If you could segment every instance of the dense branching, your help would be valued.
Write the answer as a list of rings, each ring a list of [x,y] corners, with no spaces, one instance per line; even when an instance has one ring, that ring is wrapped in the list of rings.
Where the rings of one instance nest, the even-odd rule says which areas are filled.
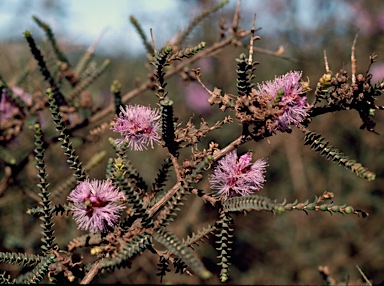
[[[90,283],[100,275],[134,265],[136,257],[145,254],[156,255],[157,267],[153,272],[163,282],[173,266],[176,273],[195,275],[201,280],[210,281],[215,274],[204,263],[204,254],[199,253],[199,247],[213,236],[217,254],[218,278],[221,282],[230,281],[231,257],[235,247],[236,224],[234,218],[239,213],[267,211],[272,215],[282,215],[297,209],[308,214],[312,211],[368,216],[367,212],[348,205],[324,201],[334,199],[334,193],[325,192],[312,202],[307,200],[302,203],[289,197],[281,203],[267,196],[258,195],[254,192],[269,186],[265,181],[266,159],[252,163],[252,151],[237,157],[238,146],[250,141],[257,142],[283,132],[290,133],[295,127],[304,133],[304,144],[328,159],[352,171],[356,176],[370,181],[376,179],[376,174],[331,145],[324,137],[308,128],[313,118],[331,112],[346,110],[356,110],[363,123],[361,128],[375,133],[374,111],[384,108],[373,103],[383,90],[383,82],[372,85],[369,74],[356,76],[349,85],[349,75],[344,69],[334,75],[329,70],[320,78],[315,91],[315,101],[310,105],[307,99],[308,83],[302,81],[300,72],[292,72],[256,86],[254,80],[257,62],[253,61],[253,47],[248,49],[248,56],[243,51],[234,62],[237,95],[233,95],[216,87],[210,91],[203,82],[202,71],[197,68],[190,73],[190,79],[197,80],[209,95],[208,102],[215,108],[233,113],[240,136],[222,148],[210,137],[213,131],[235,122],[231,116],[224,116],[213,125],[201,118],[198,126],[193,115],[187,123],[175,118],[177,96],[167,89],[167,78],[180,72],[182,64],[188,72],[188,65],[201,57],[211,56],[227,46],[239,46],[242,39],[250,35],[255,39],[254,30],[243,30],[238,25],[239,10],[236,10],[231,31],[217,43],[209,46],[204,42],[192,47],[181,47],[192,30],[205,18],[223,7],[229,1],[222,1],[191,21],[190,25],[166,46],[158,50],[150,44],[138,20],[131,15],[130,20],[141,37],[153,69],[143,89],[153,91],[159,111],[138,105],[130,105],[121,93],[123,84],[116,80],[110,85],[112,107],[98,113],[87,90],[106,71],[110,63],[108,59],[96,68],[89,63],[94,50],[88,50],[76,64],[70,62],[58,43],[51,28],[36,16],[34,21],[44,30],[60,68],[52,72],[46,58],[29,31],[25,31],[24,36],[43,77],[43,100],[27,104],[14,94],[11,88],[0,78],[1,101],[9,100],[16,110],[0,125],[2,134],[17,125],[20,129],[34,110],[50,110],[56,135],[45,136],[51,131],[34,117],[34,149],[24,151],[35,155],[38,181],[36,190],[39,206],[31,207],[27,213],[38,216],[41,221],[41,251],[35,254],[0,252],[0,262],[25,267],[14,280],[7,272],[0,273],[0,283],[36,283],[43,282],[70,283],[75,282]],[[185,239],[173,232],[172,227],[192,206],[193,199],[211,203],[216,216],[195,228],[188,226]],[[63,155],[74,173],[73,177],[65,177],[49,191],[49,174],[45,159],[45,151],[53,149],[56,142],[60,143]],[[161,157],[157,175],[148,186],[145,173],[141,173],[129,157],[145,152],[148,146],[154,147]],[[125,140],[109,139],[109,150],[99,150],[88,162],[74,149],[78,133],[90,132],[76,147],[91,146],[99,141],[96,137],[108,136],[108,128],[121,133]],[[78,234],[65,242],[55,235],[54,222],[57,216],[73,216],[80,229],[86,230],[87,234]],[[14,132],[11,136],[1,136],[0,154],[3,161],[23,169],[26,164],[19,163],[6,147],[18,133]],[[108,156],[101,180],[91,180],[89,175]],[[97,127],[91,125],[101,112],[109,113]],[[78,252],[91,254],[85,260]],[[132,94],[142,90],[139,86]],[[211,189],[207,189],[207,181],[211,184]]]

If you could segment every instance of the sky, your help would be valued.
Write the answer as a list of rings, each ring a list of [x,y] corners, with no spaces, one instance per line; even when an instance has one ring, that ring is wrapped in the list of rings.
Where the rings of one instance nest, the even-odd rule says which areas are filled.
[[[198,15],[198,11],[184,9],[187,2],[193,3],[197,0],[80,0],[0,0],[0,39],[23,39],[22,33],[26,30],[30,30],[32,35],[39,34],[43,37],[43,33],[32,19],[33,14],[48,23],[54,31],[56,38],[68,40],[68,44],[89,46],[100,34],[104,34],[96,50],[106,53],[136,53],[140,51],[144,51],[142,43],[137,33],[129,20],[130,15],[135,16],[141,24],[145,33],[150,37],[149,31],[152,27],[157,48],[161,47],[178,31],[186,27],[189,20]],[[284,19],[276,19],[270,14],[264,12],[266,6],[280,5],[284,10],[284,1],[256,0],[242,0],[242,14],[244,22],[251,25],[254,13],[257,13],[257,25],[263,27],[262,33],[271,33],[275,30],[289,28],[284,25]],[[311,11],[311,2],[316,0],[295,0],[299,8],[296,15],[307,27],[316,26],[316,11]],[[224,9],[234,11],[238,0],[230,0]],[[208,1],[208,7],[219,2],[219,0]],[[325,0],[332,6],[335,2]]]
[[[178,7],[177,1],[171,0],[147,0],[143,1],[125,0],[111,0],[107,1],[103,0],[56,0],[52,1],[44,0],[0,0],[0,39],[18,39],[22,38],[22,33],[26,30],[31,30],[32,34],[37,33],[42,33],[32,19],[33,14],[37,16],[42,20],[49,24],[58,38],[62,35],[74,44],[90,45],[100,34],[104,34],[98,48],[105,51],[111,50],[111,48],[124,52],[124,50],[129,49],[134,52],[138,51],[142,49],[141,40],[129,21],[129,16],[133,14],[138,20],[149,37],[149,29],[152,28],[155,33],[166,34],[168,38],[172,36],[172,32],[162,26],[158,26],[164,16],[175,12]],[[173,33],[177,31],[176,27],[182,27],[183,18],[179,19],[172,19],[172,22],[176,24],[173,28]],[[50,8],[45,8],[48,2],[52,2]],[[57,14],[63,16],[58,18]]]
[[[158,23],[161,22],[161,16],[166,13],[175,12],[176,2],[171,0],[151,0],[141,1],[113,0],[109,1],[101,0],[83,0],[79,1],[69,1],[71,4],[69,13],[71,18],[68,28],[70,30],[74,40],[80,42],[84,41],[90,43],[102,33],[106,31],[100,45],[108,47],[112,44],[115,48],[123,50],[128,48],[136,51],[142,49],[142,44],[140,39],[129,20],[129,16],[133,15],[138,19],[143,29],[149,38],[149,30],[151,27],[155,33],[164,33],[164,29],[159,31]],[[87,7],[95,7],[90,9]]]

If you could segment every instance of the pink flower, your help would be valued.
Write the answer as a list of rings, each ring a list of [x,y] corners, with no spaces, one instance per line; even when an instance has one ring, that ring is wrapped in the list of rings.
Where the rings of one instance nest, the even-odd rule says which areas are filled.
[[[32,95],[26,92],[21,88],[16,86],[13,86],[11,89],[14,94],[15,95],[22,99],[28,106],[31,106],[32,104]]]
[[[376,83],[384,80],[384,63],[382,62],[378,62],[371,66],[370,71],[370,72],[372,75],[371,83],[375,84]]]
[[[204,114],[204,113],[208,113],[209,110],[211,110],[211,106],[208,102],[209,96],[207,92],[201,87],[201,85],[195,82],[189,82],[187,86],[185,88],[185,98],[186,102],[191,109]]]
[[[258,85],[255,91],[258,94],[264,95],[266,94],[272,97],[275,103],[275,108],[278,110],[272,120],[273,122],[269,127],[271,132],[275,132],[275,129],[285,132],[290,130],[290,125],[292,124],[297,125],[305,119],[308,115],[308,111],[312,106],[308,104],[306,96],[299,96],[305,93],[303,86],[299,83],[302,73],[300,72],[290,72],[280,77],[276,77],[273,81],[268,81]]]
[[[235,150],[234,150],[219,161],[210,178],[211,189],[217,190],[214,196],[223,200],[235,196],[244,196],[251,195],[253,192],[261,189],[265,180],[264,175],[267,164],[266,160],[260,159],[253,163],[251,162],[252,158],[249,153],[242,155],[239,159]]]
[[[130,148],[136,151],[141,151],[150,144],[153,149],[153,142],[159,144],[161,137],[159,134],[160,130],[160,124],[158,120],[160,117],[158,109],[152,109],[148,107],[137,105],[133,106],[129,105],[124,108],[121,106],[119,116],[116,116],[112,124],[112,130],[119,133],[125,137],[114,141],[119,147],[126,143],[127,143]]]
[[[1,121],[6,120],[13,117],[15,113],[18,108],[17,107],[10,99],[7,93],[5,88],[4,87],[1,91],[0,108],[0,123],[1,125]]]
[[[120,211],[126,207],[123,205],[119,205],[116,203],[124,198],[124,194],[114,187],[109,180],[104,181],[96,180],[89,181],[88,179],[83,182],[79,183],[76,188],[72,191],[68,197],[68,199],[72,204],[71,208],[79,229],[89,230],[90,232],[95,233],[99,231],[103,232],[107,230],[107,227],[115,225],[118,219]]]

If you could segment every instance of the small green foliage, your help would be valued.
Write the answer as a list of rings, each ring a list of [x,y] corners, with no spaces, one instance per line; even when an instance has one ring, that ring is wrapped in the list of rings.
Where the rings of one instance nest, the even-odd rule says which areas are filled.
[[[60,90],[58,85],[48,69],[47,65],[41,52],[37,46],[33,38],[31,33],[27,30],[23,33],[29,45],[31,52],[35,58],[39,65],[41,74],[43,75],[44,79],[49,85],[51,89],[52,97],[57,105],[59,106],[66,105],[66,101],[63,95]]]
[[[164,187],[166,182],[167,182],[170,170],[172,167],[172,162],[170,156],[167,156],[164,160],[164,162],[161,167],[161,168],[158,173],[158,174],[155,179],[153,185],[152,183],[152,187],[151,191],[155,193],[158,193],[164,191],[163,188]]]
[[[342,110],[357,110],[363,122],[361,128],[374,132],[375,123],[371,117],[384,108],[373,103],[384,90],[384,81],[371,85],[372,75],[352,74],[352,83],[348,83],[348,71],[342,70],[334,75],[328,68],[317,84],[314,104],[309,104],[303,93],[309,91],[309,83],[299,83],[302,72],[290,73],[267,85],[274,92],[257,92],[253,82],[256,63],[252,61],[255,36],[255,22],[250,30],[239,28],[240,0],[230,27],[224,21],[220,22],[220,40],[210,45],[211,38],[189,47],[181,47],[196,25],[230,1],[224,0],[195,17],[186,29],[167,42],[167,46],[157,51],[154,43],[150,43],[137,19],[131,15],[130,20],[143,41],[152,70],[147,80],[123,96],[124,85],[116,80],[109,84],[114,104],[92,104],[92,98],[100,92],[87,89],[107,71],[110,61],[106,60],[99,66],[92,60],[97,42],[91,45],[77,63],[70,64],[68,59],[60,49],[50,26],[37,17],[32,18],[43,29],[48,40],[43,48],[39,47],[29,31],[25,31],[24,36],[43,76],[38,83],[31,80],[34,68],[27,65],[19,75],[12,75],[11,87],[0,76],[0,92],[3,88],[10,99],[1,98],[0,111],[4,112],[10,106],[7,122],[11,134],[18,134],[22,126],[27,126],[24,136],[14,141],[0,142],[0,161],[6,165],[6,177],[0,180],[0,198],[2,203],[18,194],[14,191],[18,185],[22,188],[21,197],[38,201],[38,206],[28,209],[27,214],[38,216],[42,230],[41,243],[33,238],[40,230],[26,227],[24,231],[29,231],[24,247],[29,250],[35,248],[40,254],[0,252],[0,263],[12,264],[12,275],[18,271],[18,277],[14,279],[7,273],[0,271],[0,283],[38,283],[47,280],[57,284],[76,283],[87,284],[101,281],[92,281],[98,274],[133,265],[134,258],[148,249],[159,260],[157,272],[161,282],[172,264],[176,274],[196,274],[197,278],[208,280],[213,275],[205,266],[195,248],[211,234],[215,235],[220,282],[229,282],[232,245],[234,241],[234,214],[265,211],[275,215],[297,210],[307,213],[311,211],[358,215],[366,218],[369,214],[345,203],[338,205],[333,202],[334,193],[326,192],[312,201],[277,202],[265,196],[254,195],[229,196],[220,200],[211,193],[205,193],[211,167],[218,171],[230,193],[239,186],[238,181],[253,168],[250,156],[241,157],[225,172],[220,172],[219,160],[249,141],[259,141],[297,127],[305,133],[304,143],[320,154],[369,181],[374,180],[376,175],[332,146],[320,135],[306,129],[315,116]],[[139,165],[137,170],[129,159],[137,153],[127,149],[127,143],[109,138],[110,145],[106,146],[94,138],[114,127],[110,121],[132,97],[152,90],[161,111],[162,146],[153,150],[153,164],[162,163],[149,188],[145,180],[151,173],[149,166]],[[199,122],[195,122],[196,117],[183,114],[181,119],[174,117],[188,109],[176,109],[176,104],[183,102],[183,95],[168,87],[168,77],[180,74],[185,81],[197,81],[209,95],[208,104],[217,104],[221,110],[235,113],[235,117],[244,124],[236,131],[230,129],[218,135],[219,141],[212,141],[213,131],[233,121],[230,116],[219,119],[213,124],[201,116]],[[203,84],[200,68],[191,68],[200,59],[214,57],[221,60],[219,53],[227,46],[244,47],[243,39],[250,35],[249,58],[242,50],[231,73],[236,79],[237,95],[228,94],[215,86],[212,92]],[[88,179],[88,174],[100,177],[100,172],[108,182],[118,194],[118,205],[126,210],[111,218],[108,213],[113,194],[97,195],[96,185],[86,192],[78,194],[79,206],[75,201],[67,202],[68,196],[77,184]],[[60,178],[52,183],[53,191],[49,193],[48,168],[61,171],[61,167],[45,163],[45,153],[55,158],[54,145],[58,142],[75,176]],[[59,249],[59,244],[75,232],[63,219],[58,223],[53,216],[74,216],[76,223],[83,214],[84,223],[101,224],[106,222],[111,226],[96,233],[77,234],[66,242],[65,250]],[[128,126],[125,139],[150,133],[152,127],[131,118],[122,128]],[[22,161],[9,151],[28,136],[30,131],[35,131],[34,146],[23,151]],[[27,187],[30,161],[34,154],[37,171],[37,195]],[[84,151],[84,158],[91,157],[84,167],[71,142],[80,137],[78,150]],[[42,116],[49,104],[57,134],[51,134],[52,125]],[[55,236],[54,221],[68,232],[61,236]],[[17,90],[24,89],[31,97],[27,104]],[[215,218],[218,212],[219,217],[213,226],[200,220]],[[248,180],[240,188],[250,188],[258,180]],[[94,170],[95,166],[106,162],[105,170]],[[182,235],[190,234],[182,241],[171,229]],[[196,202],[211,203],[199,206],[189,196],[195,196]],[[283,116],[291,117],[290,121],[281,120]],[[221,85],[226,80],[220,72]],[[40,92],[48,86],[45,97]],[[132,84],[122,79],[125,87]],[[131,105],[127,105],[125,112],[129,113]],[[98,218],[102,208],[106,211]],[[36,219],[28,216],[28,222]],[[226,141],[227,146],[218,147]],[[376,57],[371,55],[371,64]]]
[[[110,142],[115,149],[116,151],[117,156],[121,158],[122,161],[119,162],[117,166],[121,167],[124,166],[125,170],[124,174],[128,177],[127,178],[132,186],[136,186],[139,189],[146,191],[148,190],[148,187],[144,180],[140,175],[138,171],[135,167],[130,160],[129,161],[126,154],[127,150],[123,145],[120,149],[113,143],[113,139],[110,138],[109,142]]]
[[[0,145],[0,158],[6,162],[12,165],[14,165],[16,163],[16,159],[14,157],[10,152],[9,150]]]
[[[0,273],[0,284],[15,284],[14,280],[13,282],[11,276],[5,272],[1,272],[3,273]]]
[[[91,246],[95,245],[99,245],[102,241],[103,240],[100,234],[85,234],[85,235],[72,239],[68,244],[68,251],[73,251],[77,248]]]
[[[331,73],[325,73],[319,80],[317,84],[316,91],[316,96],[322,98],[326,98],[328,89],[331,85]]]
[[[192,48],[186,48],[180,51],[173,56],[177,59],[188,58],[189,58],[194,55],[201,51],[202,50],[206,47],[206,43],[205,42],[201,42],[196,46]]]
[[[184,203],[181,201],[184,200],[184,195],[186,194],[186,190],[183,185],[182,183],[181,186],[179,190],[172,197],[167,203],[163,211],[162,211],[157,219],[157,222],[159,226],[164,227],[168,225],[173,219],[173,215],[175,218],[177,215],[176,211],[180,211],[179,205],[181,207]]]
[[[162,280],[163,278],[166,274],[167,273],[171,271],[169,268],[169,262],[165,257],[161,256],[160,256],[160,260],[158,264],[157,263],[158,269],[157,268],[158,272],[157,274],[156,272],[156,276],[160,276],[160,283],[162,283]]]
[[[355,173],[357,176],[370,181],[375,179],[376,174],[370,171],[359,163],[351,159],[343,153],[329,144],[330,143],[324,139],[320,134],[306,130],[304,139],[305,145],[310,145],[311,149],[312,149],[324,156],[329,160],[336,163],[340,166],[341,165]]]
[[[210,278],[212,274],[207,270],[204,266],[190,251],[190,250],[183,245],[174,234],[167,230],[162,228],[160,228],[155,231],[154,235],[154,239],[164,245],[177,256],[184,261],[186,265],[192,269],[199,277],[205,280]]]
[[[145,233],[136,236],[123,247],[116,255],[111,258],[109,258],[103,259],[100,263],[103,268],[108,268],[113,269],[132,257],[136,254],[146,249],[152,242],[152,235],[146,232],[143,232]]]
[[[193,19],[185,30],[179,35],[178,39],[175,44],[176,46],[180,45],[186,40],[188,36],[197,25],[203,20],[223,7],[228,3],[229,3],[229,0],[223,0],[216,5],[210,8],[203,10],[202,13]]]
[[[56,101],[53,94],[51,89],[47,89],[47,95],[49,99],[50,108],[54,122],[56,126],[56,129],[59,134],[59,139],[62,143],[62,148],[65,150],[64,153],[68,158],[67,162],[70,164],[71,169],[75,170],[75,176],[78,182],[81,182],[85,180],[87,176],[83,168],[82,168],[80,160],[76,154],[71,142],[69,140],[69,136],[66,131],[62,118],[58,110],[58,106],[56,105]]]
[[[223,202],[223,211],[230,212],[256,211],[273,211],[273,210],[275,203],[272,202],[272,200],[266,197],[261,196],[257,195],[254,195],[250,196],[245,196],[233,197],[228,199]]]
[[[18,96],[15,95],[12,90],[6,83],[0,74],[0,101],[2,96],[2,91],[4,88],[6,92],[11,101],[21,109],[24,110],[26,107],[27,109],[27,104]]]
[[[40,262],[35,266],[33,270],[17,277],[16,280],[17,283],[26,284],[36,284],[40,282],[44,277],[44,275],[48,272],[48,268],[51,264],[55,262],[56,258],[54,254],[47,254],[46,256],[42,257]]]
[[[179,258],[175,258],[173,261],[173,265],[175,269],[175,273],[179,273],[181,274],[185,273],[187,269],[187,265]]]
[[[46,168],[44,160],[44,152],[41,128],[39,124],[35,124],[35,144],[36,146],[35,150],[36,166],[38,170],[38,177],[40,181],[37,186],[40,188],[40,193],[38,194],[42,200],[40,203],[43,206],[42,211],[40,214],[40,219],[44,222],[41,224],[43,237],[41,240],[43,243],[41,247],[44,254],[46,254],[53,249],[58,249],[58,246],[54,243],[55,237],[53,236],[54,232],[53,227],[55,223],[52,223],[53,217],[53,210],[51,206],[52,201],[49,198],[50,194],[47,189],[48,189],[49,183],[46,182],[47,175],[45,170]]]
[[[233,219],[227,211],[221,210],[220,213],[220,220],[216,222],[215,226],[217,230],[216,237],[216,244],[219,246],[215,249],[219,251],[218,259],[219,259],[218,265],[221,266],[220,277],[220,281],[224,283],[229,279],[229,266],[232,264],[229,262],[231,255],[230,257],[229,252],[233,249],[229,246],[233,243],[233,229],[232,227],[233,223]]]
[[[203,239],[208,237],[208,234],[210,234],[217,230],[216,226],[213,226],[209,225],[205,228],[204,228],[197,233],[198,234],[193,233],[186,238],[183,242],[184,245],[192,248],[193,249],[192,245],[198,245],[198,242],[203,240]]]
[[[238,94],[239,96],[248,95],[250,94],[252,89],[254,85],[251,80],[254,78],[253,72],[255,69],[254,64],[249,64],[248,59],[244,53],[242,53],[236,61],[237,61],[237,86]]]
[[[169,150],[169,151],[172,155],[177,157],[178,144],[175,141],[175,131],[174,127],[173,110],[173,100],[164,99],[160,101],[161,111],[162,133],[162,137],[165,143],[165,145]]]
[[[82,79],[80,83],[78,83],[74,89],[67,95],[68,101],[68,102],[72,102],[74,99],[79,97],[81,93],[99,78],[106,71],[110,64],[110,60],[106,59],[101,66],[95,69],[86,77]]]
[[[63,215],[65,212],[67,216],[69,214],[70,208],[66,205],[63,206],[59,204],[57,205],[51,206],[51,208],[52,214],[57,215]],[[26,213],[29,215],[39,215],[44,213],[44,209],[41,207],[38,207],[34,208],[28,209]]]
[[[116,183],[116,184],[125,195],[131,207],[134,216],[143,218],[143,223],[148,223],[149,226],[153,222],[149,219],[142,201],[140,197],[140,191],[134,181],[130,181],[127,177],[127,168],[124,164],[122,157],[119,157],[114,160],[111,177],[112,181]]]
[[[137,19],[133,16],[131,15],[129,18],[130,21],[132,25],[133,25],[140,37],[148,54],[153,54],[153,48],[149,41],[148,40],[140,24]]]
[[[26,80],[30,74],[31,72],[30,68],[26,67],[25,67],[22,74],[20,75],[16,81],[15,86],[21,86]]]
[[[114,97],[115,114],[118,115],[120,112],[120,106],[122,106],[121,89],[121,85],[119,81],[115,80],[114,80],[112,84],[110,89]]]
[[[156,69],[154,74],[158,81],[158,87],[159,93],[162,93],[166,85],[164,77],[165,75],[164,68],[168,65],[167,59],[171,52],[172,52],[172,48],[171,46],[167,46],[156,53],[154,57],[152,65],[153,64],[154,65]],[[163,99],[165,95],[164,95],[159,99]]]
[[[311,203],[307,200],[303,203],[299,203],[297,199],[292,203],[287,203],[285,200],[282,204],[273,203],[273,209],[276,213],[280,214],[286,211],[299,210],[304,211],[307,215],[309,211],[319,211],[328,212],[332,215],[333,213],[350,214],[362,215],[363,218],[367,217],[369,214],[361,210],[357,210],[351,206],[343,205],[339,206],[332,203],[334,202],[328,203],[330,204],[322,203],[326,200],[329,200],[333,198],[333,193],[325,192],[321,197],[315,197],[314,201]]]
[[[0,252],[0,263],[6,263],[16,265],[34,266],[38,264],[42,259],[42,256],[38,255],[19,253]]]
[[[198,179],[200,174],[204,171],[208,169],[213,161],[213,157],[212,155],[208,155],[202,159],[197,165],[196,168],[193,169],[191,174],[187,176],[187,181],[190,182],[196,181],[196,179]]]
[[[43,29],[47,36],[47,37],[51,44],[57,57],[61,62],[65,62],[66,64],[70,65],[69,61],[65,55],[60,49],[57,44],[54,34],[51,28],[48,24],[44,22],[36,16],[33,16],[33,20]]]

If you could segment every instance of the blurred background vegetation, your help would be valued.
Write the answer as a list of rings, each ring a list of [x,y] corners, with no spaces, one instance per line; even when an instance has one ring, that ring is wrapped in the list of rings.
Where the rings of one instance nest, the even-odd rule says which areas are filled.
[[[319,156],[303,144],[303,134],[294,128],[292,134],[279,134],[261,142],[249,142],[239,148],[239,154],[254,149],[254,158],[268,158],[267,181],[260,194],[281,201],[285,198],[290,202],[312,200],[326,191],[335,192],[334,202],[339,205],[345,203],[370,213],[367,218],[313,212],[309,214],[294,212],[274,217],[271,213],[256,212],[235,216],[235,235],[229,284],[323,284],[318,269],[319,265],[327,265],[334,279],[350,283],[363,281],[356,265],[376,284],[384,280],[384,236],[382,219],[384,215],[384,139],[384,114],[376,112],[376,130],[380,135],[359,129],[361,121],[356,111],[344,111],[316,117],[308,128],[323,135],[331,144],[376,173],[376,180],[368,182]],[[303,70],[303,78],[309,78],[312,91],[325,71],[323,52],[326,51],[330,68],[334,73],[342,69],[351,70],[351,48],[354,37],[358,33],[356,48],[357,73],[367,72],[370,54],[377,53],[378,61],[371,69],[374,83],[384,77],[384,4],[381,0],[295,1],[274,0],[266,1],[243,0],[240,25],[247,29],[251,28],[254,12],[257,19],[256,26],[261,40],[255,43],[256,47],[276,51],[281,45],[288,60],[256,52],[253,58],[260,62],[255,73],[255,83],[272,79],[291,70]],[[33,160],[29,160],[26,167],[0,193],[0,251],[32,252],[40,243],[38,219],[25,214],[25,210],[36,205],[37,179]],[[101,109],[113,101],[109,90],[113,80],[119,80],[125,94],[147,79],[152,69],[148,66],[144,46],[141,52],[130,50],[129,43],[114,50],[117,45],[113,43],[108,50],[96,48],[94,60],[99,66],[107,57],[112,61],[107,71],[88,89],[96,105]],[[25,29],[37,29],[27,25],[27,9],[21,9],[28,1],[19,1],[20,5],[11,16],[7,27],[14,33],[0,38],[0,74],[11,87],[27,67],[31,71],[21,87],[27,92],[44,91],[45,87],[35,61],[22,34]],[[170,7],[159,14],[155,9],[141,10],[139,15],[133,15],[146,27],[153,27],[157,49],[169,39],[164,37],[186,27],[191,19],[203,8],[214,5],[215,1],[169,1]],[[185,81],[178,75],[168,79],[168,92],[175,105],[175,116],[185,122],[192,116],[200,115],[211,124],[229,114],[203,103],[208,96],[195,82]],[[212,88],[217,87],[228,93],[236,94],[236,59],[240,53],[247,52],[248,37],[242,47],[228,47],[213,56],[191,64],[191,68],[201,68],[203,82]],[[160,283],[159,277],[155,275],[158,261],[153,254],[146,252],[132,260],[132,269],[121,269],[109,274],[99,275],[98,283]],[[170,227],[181,238],[215,220],[218,215],[210,205],[193,196],[188,196],[185,206]],[[219,21],[225,18],[229,26],[237,3],[231,0],[227,6],[201,23],[187,39],[186,46],[194,46],[204,40],[209,46],[219,39]],[[148,184],[152,183],[165,155],[163,149],[156,148],[145,152],[130,152],[129,157]],[[54,143],[46,152],[46,161],[52,189],[72,174],[59,145]],[[52,19],[64,26],[72,19],[64,1],[40,1],[34,14],[49,24]],[[210,237],[196,249],[208,269],[216,275],[207,284],[219,284],[214,237]],[[87,162],[96,151],[106,150],[111,158],[114,152],[106,140],[113,133],[107,132],[101,140],[92,144],[84,144],[75,137],[74,143],[81,160]],[[241,134],[241,127],[236,123],[210,133],[200,146],[205,147],[213,139],[223,147]],[[24,151],[33,145],[33,133],[26,124],[19,136],[7,146],[18,161],[26,157]],[[58,243],[63,247],[74,237],[80,234],[71,218],[57,217],[55,222]],[[88,47],[69,41],[70,37],[61,30],[55,37],[70,61],[76,62]],[[202,283],[196,278],[170,272],[163,280],[164,283]],[[148,90],[131,99],[130,103],[150,104],[154,106],[156,99],[152,91]],[[89,172],[91,178],[103,178],[107,159]],[[140,40],[132,29],[126,37],[132,39],[132,45],[140,45]],[[17,274],[17,267],[0,263],[1,269]],[[0,180],[5,177],[6,164],[0,159]],[[89,125],[76,135],[80,138],[97,125]],[[36,31],[36,39],[44,44],[43,33]],[[126,12],[126,29],[130,26],[128,17],[131,13],[128,8]],[[208,183],[205,179],[200,187],[208,192]],[[315,98],[311,91],[308,96],[310,102]],[[102,119],[107,123],[112,117]],[[129,1],[133,7],[137,1]],[[380,98],[377,104],[384,104]]]

